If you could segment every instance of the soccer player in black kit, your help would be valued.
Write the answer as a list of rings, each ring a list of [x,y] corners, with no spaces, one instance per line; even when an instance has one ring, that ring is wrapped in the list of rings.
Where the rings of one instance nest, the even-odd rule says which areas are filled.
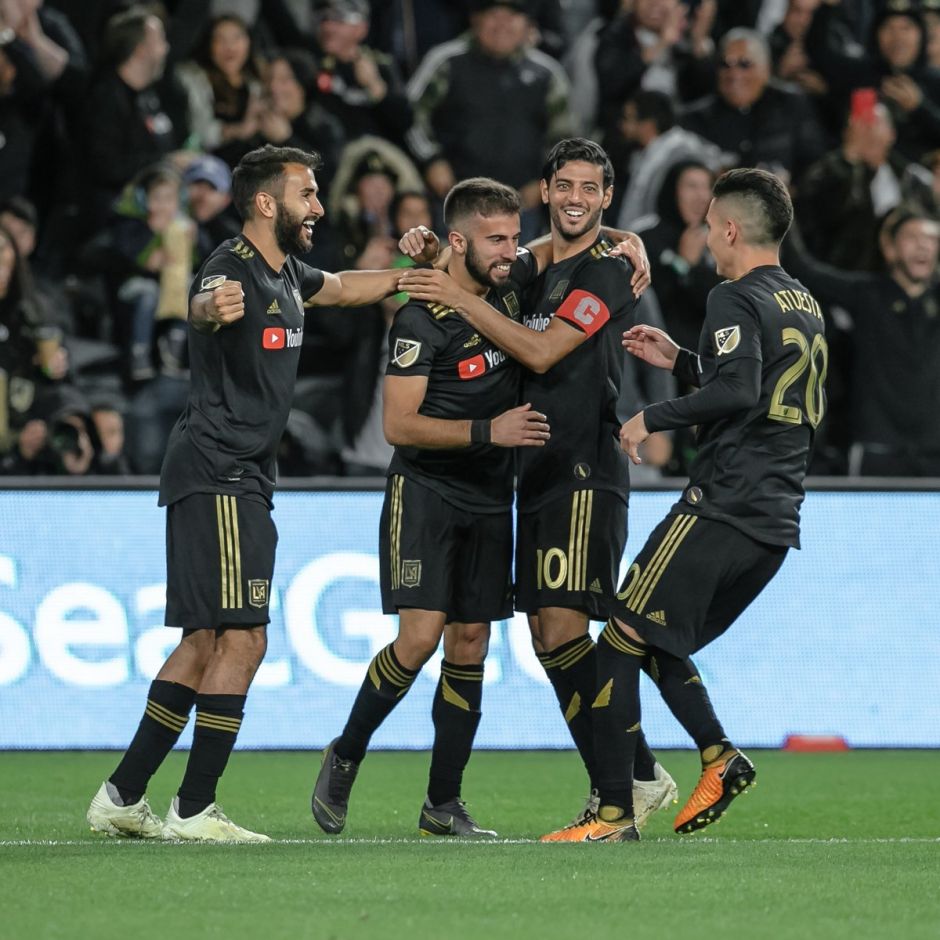
[[[424,835],[476,837],[497,835],[478,826],[461,799],[461,783],[481,714],[483,670],[491,622],[511,616],[513,447],[543,447],[550,434],[544,416],[527,404],[519,405],[520,378],[518,365],[447,306],[412,300],[397,312],[389,336],[389,362],[384,386],[383,423],[387,439],[394,446],[380,525],[381,586],[384,612],[399,615],[399,636],[373,658],[342,734],[327,747],[312,799],[313,816],[324,831],[338,834],[345,826],[349,794],[372,734],[397,705],[444,637],[444,658],[432,709],[435,732],[426,802],[419,812],[418,829]],[[537,274],[537,264],[526,249],[518,250],[520,201],[517,191],[493,180],[473,177],[454,186],[443,205],[451,252],[447,265],[450,275],[468,291],[486,297],[508,317],[519,316],[519,293]]]
[[[398,271],[320,272],[293,257],[311,249],[313,227],[323,214],[314,173],[320,157],[297,149],[266,146],[244,156],[233,174],[233,197],[244,223],[241,235],[218,246],[199,271],[190,292],[190,342],[191,382],[188,402],[169,439],[161,476],[159,504],[167,506],[167,625],[183,628],[182,638],[150,687],[145,713],[127,753],[93,799],[86,816],[93,829],[113,835],[204,841],[256,842],[269,840],[228,820],[215,802],[216,786],[236,741],[249,686],[264,655],[277,534],[271,515],[276,452],[291,405],[307,306],[356,306],[374,303],[395,291]],[[195,703],[195,732],[184,779],[164,822],[154,815],[144,794],[149,781],[177,740]]]
[[[614,592],[626,540],[629,462],[618,446],[619,421],[615,411],[624,363],[619,331],[629,324],[635,303],[629,263],[611,253],[614,246],[601,230],[601,215],[613,196],[613,168],[604,150],[592,141],[578,138],[561,141],[549,154],[542,175],[542,197],[550,211],[552,263],[523,297],[521,324],[501,316],[480,297],[469,294],[438,271],[410,271],[403,274],[402,285],[413,297],[439,301],[455,308],[472,325],[525,367],[522,398],[547,416],[554,432],[544,449],[521,451],[517,470],[516,609],[527,612],[535,646],[595,790],[598,783],[591,722],[596,678],[594,643],[588,631],[590,619],[606,620],[603,597]],[[655,761],[641,736],[643,764],[635,766],[637,803],[642,806],[641,821],[675,797],[675,782]],[[593,792],[576,824],[598,809]]]
[[[685,491],[633,562],[617,595],[606,598],[610,618],[598,642],[598,693],[594,705],[595,744],[600,774],[600,805],[596,816],[581,826],[553,835],[553,841],[635,841],[640,837],[634,823],[629,770],[640,720],[639,675],[645,661],[661,674],[682,670],[684,659],[726,631],[779,570],[790,547],[799,548],[799,510],[804,497],[803,483],[816,429],[824,415],[828,351],[820,306],[804,287],[779,267],[779,247],[792,221],[792,205],[785,187],[774,175],[754,168],[728,171],[716,182],[707,216],[708,246],[725,281],[710,292],[698,354],[680,348],[661,330],[637,325],[624,336],[627,350],[655,366],[672,369],[681,380],[700,387],[696,394],[649,406],[624,424],[620,434],[623,450],[638,463],[637,447],[650,432],[697,425],[699,449]],[[718,820],[732,800],[754,782],[755,770],[749,759],[731,744],[705,695],[679,710],[667,701],[700,750],[703,770],[697,787],[674,821],[676,832],[692,832]]]

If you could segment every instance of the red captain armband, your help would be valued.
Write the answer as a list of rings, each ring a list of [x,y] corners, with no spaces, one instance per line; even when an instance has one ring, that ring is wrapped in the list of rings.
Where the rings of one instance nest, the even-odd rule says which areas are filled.
[[[599,331],[610,319],[610,312],[605,303],[592,293],[582,290],[574,290],[565,300],[555,313],[555,317],[565,320],[589,336]]]

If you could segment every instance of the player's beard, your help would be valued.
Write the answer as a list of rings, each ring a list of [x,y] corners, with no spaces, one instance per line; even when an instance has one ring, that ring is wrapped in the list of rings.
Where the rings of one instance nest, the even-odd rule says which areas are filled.
[[[465,262],[467,271],[474,280],[482,286],[489,288],[496,287],[502,281],[494,279],[490,273],[490,269],[484,267],[474,249],[472,242],[468,240]]]
[[[571,224],[571,220],[567,219],[561,208],[550,205],[549,212],[554,231],[562,238],[567,241],[576,241],[597,227],[600,221],[603,209],[599,207],[594,213],[587,213],[583,218],[581,227],[575,230],[567,229],[563,226]]]
[[[279,200],[276,204],[277,211],[274,230],[275,239],[279,249],[286,255],[302,255],[307,253],[312,245],[306,243],[303,237],[303,217],[293,216],[287,207]]]

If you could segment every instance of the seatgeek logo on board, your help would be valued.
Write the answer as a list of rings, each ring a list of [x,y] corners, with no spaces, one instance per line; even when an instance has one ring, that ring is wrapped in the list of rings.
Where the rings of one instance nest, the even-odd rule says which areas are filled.
[[[167,629],[162,623],[165,604],[165,582],[140,585],[124,600],[105,586],[87,581],[68,581],[54,586],[40,598],[33,612],[31,630],[0,604],[0,686],[17,683],[38,667],[65,685],[83,688],[117,687],[136,677],[153,678],[179,638],[179,631]],[[281,590],[272,590],[270,633],[277,634],[283,629],[287,650],[268,656],[256,675],[255,686],[272,688],[285,687],[296,681],[298,668],[333,685],[356,687],[361,683],[364,670],[372,656],[396,637],[396,619],[385,615],[380,610],[378,558],[373,554],[335,551],[315,558],[302,567]],[[507,632],[512,655],[530,679],[546,683],[544,672],[534,656],[524,621]],[[322,629],[321,618],[333,620],[338,616],[339,633],[346,638],[364,640],[369,651],[365,657],[342,655],[328,639],[329,629]],[[0,599],[8,588],[16,593],[22,577],[14,557],[0,554]],[[355,581],[360,600],[374,602],[338,608],[329,602],[331,592]],[[501,674],[497,663],[487,670],[487,682],[498,681]]]

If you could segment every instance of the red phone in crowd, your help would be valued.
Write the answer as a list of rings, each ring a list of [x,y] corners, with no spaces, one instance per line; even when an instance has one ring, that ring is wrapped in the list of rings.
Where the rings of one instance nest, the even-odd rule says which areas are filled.
[[[851,95],[851,119],[867,123],[873,123],[875,116],[875,106],[877,102],[877,90],[873,88],[860,88],[853,91]]]

